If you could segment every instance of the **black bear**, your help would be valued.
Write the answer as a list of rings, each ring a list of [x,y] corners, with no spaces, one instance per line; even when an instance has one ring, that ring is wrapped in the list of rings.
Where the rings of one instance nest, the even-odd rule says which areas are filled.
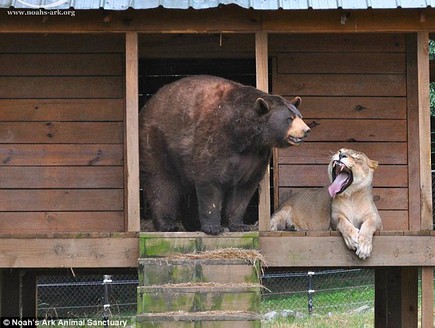
[[[264,174],[271,157],[273,147],[286,147],[300,144],[307,135],[310,129],[303,121],[300,113],[297,108],[302,100],[298,96],[290,102],[280,96],[268,94],[255,88],[217,77],[209,76],[191,76],[179,80],[163,87],[149,100],[141,111],[139,120],[140,132],[140,160],[141,180],[144,191],[144,196],[149,205],[155,229],[159,231],[177,231],[178,227],[175,221],[180,214],[186,195],[193,193],[196,197],[195,202],[200,225],[196,227],[194,223],[184,223],[186,230],[199,229],[205,233],[215,235],[224,231],[223,225],[228,225],[229,231],[246,231],[250,228],[242,222],[248,204]]]

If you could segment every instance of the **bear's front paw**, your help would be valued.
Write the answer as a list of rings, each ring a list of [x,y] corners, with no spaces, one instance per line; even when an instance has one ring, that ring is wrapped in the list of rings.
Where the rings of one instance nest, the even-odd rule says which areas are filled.
[[[179,229],[178,225],[176,223],[168,221],[154,221],[154,226],[156,231],[165,232],[177,232]]]
[[[222,226],[218,225],[205,225],[201,227],[201,231],[202,231],[207,234],[212,235],[217,235],[223,232],[224,230],[224,228]]]
[[[230,224],[229,226],[229,230],[233,232],[243,232],[252,231],[252,230],[251,226],[243,224]]]

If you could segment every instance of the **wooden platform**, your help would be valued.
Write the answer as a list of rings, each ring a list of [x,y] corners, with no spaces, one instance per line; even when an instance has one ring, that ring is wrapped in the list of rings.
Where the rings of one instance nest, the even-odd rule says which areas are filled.
[[[435,233],[430,231],[414,232],[398,232],[385,232],[374,237],[374,248],[372,256],[364,261],[357,258],[354,253],[346,249],[341,236],[334,232],[312,232],[308,235],[297,233],[286,233],[264,232],[260,233],[260,243],[259,247],[270,267],[370,267],[393,266],[417,266],[428,267],[435,266]],[[139,233],[122,233],[62,234],[49,234],[0,235],[0,268],[101,268],[105,267],[118,268],[137,267],[137,260],[139,256]],[[157,237],[163,235],[170,237],[176,243],[187,245],[200,238],[206,242],[217,244],[233,239],[243,238],[243,233],[225,233],[219,236],[209,236],[199,232],[188,233],[181,232],[177,233],[146,233]]]

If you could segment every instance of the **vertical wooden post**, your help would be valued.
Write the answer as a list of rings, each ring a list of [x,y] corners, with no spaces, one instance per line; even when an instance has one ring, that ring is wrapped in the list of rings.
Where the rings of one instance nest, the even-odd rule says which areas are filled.
[[[430,117],[430,101],[429,97],[430,81],[429,50],[429,36],[427,32],[417,32],[417,41],[418,93],[419,128],[419,136],[420,174],[421,206],[421,230],[432,230],[433,226],[432,207],[432,189],[431,166],[431,140]]]
[[[430,111],[429,88],[430,78],[429,55],[429,36],[427,32],[418,32],[416,40],[417,66],[418,107],[419,140],[420,172],[420,222],[421,230],[432,230],[433,226],[432,205],[432,187],[431,164],[431,149],[430,138],[431,134],[430,125]],[[422,270],[422,291],[421,295],[422,313],[422,327],[433,327],[433,268],[424,267]]]
[[[140,214],[139,191],[139,157],[138,134],[138,34],[135,32],[127,32],[125,40],[125,57],[126,69],[125,73],[126,79],[126,88],[125,93],[126,97],[125,120],[125,203],[126,223],[125,225],[126,231],[140,231]]]
[[[268,83],[268,35],[264,32],[257,32],[255,36],[256,71],[256,87],[265,92],[269,92]],[[268,165],[265,175],[259,185],[259,231],[265,231],[269,230],[270,224],[270,210],[271,206],[270,197],[270,168]]]
[[[434,267],[422,267],[421,279],[422,283],[421,284],[421,327],[425,328],[428,327],[433,327],[434,319],[434,306],[433,302],[434,296],[434,286],[433,282],[434,278]]]

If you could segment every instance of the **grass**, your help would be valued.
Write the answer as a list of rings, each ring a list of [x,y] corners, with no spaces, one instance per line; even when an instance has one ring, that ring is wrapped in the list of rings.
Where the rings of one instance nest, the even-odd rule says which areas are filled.
[[[302,319],[288,318],[262,322],[262,328],[341,328],[345,327],[352,328],[368,328],[374,326],[374,316],[373,311],[366,312],[368,313],[358,314],[340,313],[329,315],[314,315]]]

